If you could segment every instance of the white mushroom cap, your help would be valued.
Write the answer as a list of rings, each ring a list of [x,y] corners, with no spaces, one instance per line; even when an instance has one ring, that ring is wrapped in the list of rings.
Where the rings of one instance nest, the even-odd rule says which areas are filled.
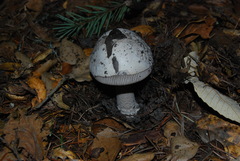
[[[113,85],[128,85],[142,80],[148,76],[151,73],[153,61],[152,54],[150,47],[134,32],[126,29],[119,28],[107,32],[101,36],[95,46],[90,58],[90,70],[92,74],[96,80],[104,84]]]

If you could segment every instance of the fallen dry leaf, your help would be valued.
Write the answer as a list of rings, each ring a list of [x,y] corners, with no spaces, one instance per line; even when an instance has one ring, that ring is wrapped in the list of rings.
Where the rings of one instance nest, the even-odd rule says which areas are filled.
[[[19,60],[21,61],[22,67],[26,68],[30,68],[34,66],[33,65],[32,62],[28,56],[18,51],[16,52],[15,53],[15,57]]]
[[[149,153],[135,154],[132,155],[121,160],[119,161],[149,161],[153,160],[154,156],[154,153],[150,152]]]
[[[26,7],[32,11],[31,13],[34,18],[35,18],[40,14],[42,10],[44,5],[44,1],[42,0],[28,0],[27,4],[26,2]]]
[[[10,41],[8,41],[0,43],[0,57],[4,58],[10,60],[8,59],[12,60],[14,57],[14,52],[16,51],[17,47],[18,46],[14,43]]]
[[[77,159],[76,153],[75,155],[72,151],[68,150],[67,151],[62,148],[58,147],[60,148],[57,148],[52,151],[52,158],[58,159],[59,158],[63,160],[67,159],[65,158],[72,159]]]
[[[57,63],[57,60],[55,59],[51,60],[51,59],[47,61],[43,64],[42,63],[40,67],[38,67],[35,71],[34,70],[32,74],[34,75],[32,76],[39,77],[45,72],[46,72]]]
[[[199,146],[197,143],[191,141],[184,136],[176,136],[171,139],[171,154],[167,157],[167,161],[187,161],[193,157],[194,157],[198,150]]]
[[[177,37],[179,38],[183,38],[186,44],[190,43],[191,42],[195,39],[200,36],[201,37],[204,39],[208,39],[210,38],[210,34],[216,21],[216,19],[211,17],[206,17],[206,18],[196,21],[191,22],[184,27],[179,27],[176,29],[175,30],[173,34]]]
[[[21,153],[25,156],[31,155],[35,160],[39,161],[43,159],[45,155],[45,145],[46,145],[44,141],[49,133],[49,131],[47,130],[43,130],[43,122],[41,118],[40,119],[37,115],[25,116],[22,111],[20,114],[19,119],[14,119],[12,116],[9,120],[5,125],[3,131],[5,135],[4,138],[6,142],[10,145],[15,145],[14,142],[18,141],[17,148],[23,148],[23,152]],[[27,158],[24,159],[27,160]]]
[[[56,105],[60,108],[66,110],[70,110],[68,109],[72,108],[63,102],[63,97],[64,93],[61,89],[61,91],[54,94],[52,98],[52,100],[55,104],[56,102]]]
[[[85,48],[83,51],[86,56],[90,56],[93,50],[93,48]]]
[[[32,107],[34,107],[39,103],[41,102],[46,98],[47,94],[46,88],[44,82],[38,77],[32,76],[28,78],[27,83],[31,88],[35,90],[37,94],[36,98],[32,100]]]
[[[213,115],[206,115],[208,116],[204,117],[197,121],[197,128],[199,128],[199,130],[198,131],[201,138],[204,142],[208,142],[216,139],[218,141],[223,144],[226,152],[234,156],[235,157],[239,157],[240,155],[240,128],[239,126],[223,120]]]
[[[116,157],[119,152],[121,148],[121,142],[119,138],[119,133],[118,133],[114,131],[110,128],[105,128],[105,129],[97,134],[93,141],[93,143],[90,148],[90,154],[92,157],[93,158],[97,158],[98,161],[115,161]]]
[[[181,127],[174,121],[168,121],[164,127],[163,130],[164,128],[164,136],[170,140],[172,139],[170,138],[174,138],[173,137],[181,135]]]
[[[116,120],[112,118],[105,118],[100,120],[99,120],[95,122],[94,123],[92,127],[92,130],[94,134],[96,134],[101,131],[107,127],[108,127],[115,130],[115,131],[122,132],[127,130],[127,128],[122,124]]]
[[[84,55],[77,63],[72,69],[72,71],[69,75],[71,79],[72,78],[78,82],[88,81],[92,80],[92,78],[90,74],[89,64],[90,60],[90,57],[88,57],[83,54],[81,55]]]
[[[62,67],[61,74],[64,75],[68,74],[72,72],[72,65],[66,62],[62,62]]]
[[[16,161],[17,158],[16,157],[10,149],[6,147],[5,146],[2,150],[1,148],[0,155],[0,160],[3,161]],[[22,160],[24,157],[24,155],[23,157],[20,153],[19,156]]]
[[[70,41],[65,38],[61,41],[61,45],[59,49],[60,51],[60,58],[62,61],[72,65],[75,65],[77,62],[79,58],[80,60],[83,54],[84,56],[84,53],[80,46],[77,45]]]
[[[1,63],[0,66],[0,70],[9,71],[14,71],[22,66],[21,65],[20,63],[7,62],[5,63]]]
[[[33,63],[35,64],[43,60],[50,54],[53,52],[53,49],[48,49],[43,52],[37,55],[35,59],[34,57]]]
[[[131,28],[132,31],[135,31],[141,33],[142,37],[143,37],[153,34],[155,31],[156,30],[152,27],[148,25],[141,25]]]

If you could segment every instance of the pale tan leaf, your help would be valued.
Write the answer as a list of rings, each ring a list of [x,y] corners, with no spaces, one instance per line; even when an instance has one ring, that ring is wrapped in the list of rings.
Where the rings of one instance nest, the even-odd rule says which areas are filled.
[[[115,161],[116,157],[119,152],[121,148],[121,142],[119,138],[119,133],[118,133],[114,131],[110,128],[105,128],[105,129],[97,134],[95,140],[94,138],[93,143],[91,147],[91,156],[97,158],[98,161]]]
[[[167,157],[167,161],[187,161],[193,157],[194,157],[198,150],[199,146],[197,143],[191,141],[184,136],[177,136],[173,138],[172,137],[171,144],[171,154]]]
[[[197,94],[208,106],[212,108],[220,114],[227,118],[237,122],[240,123],[240,107],[238,103],[234,100],[220,93],[220,92],[213,88],[203,82],[200,81],[196,75],[197,70],[196,69],[198,65],[197,63],[199,60],[198,51],[191,51],[188,56],[184,58],[185,64],[189,66],[189,68],[188,72],[192,77],[188,78],[186,82],[190,82],[194,85],[194,89]]]
[[[18,60],[20,60],[23,67],[28,68],[33,67],[33,66],[32,62],[28,56],[18,51],[14,53],[16,54],[15,55]]]
[[[80,59],[81,56],[85,55],[81,47],[68,40],[66,38],[62,40],[61,45],[59,51],[60,49],[60,58],[63,62],[67,62],[68,64],[75,65],[77,63],[78,59]]]
[[[181,127],[174,121],[169,121],[169,123],[168,121],[164,127],[164,136],[169,139],[174,138],[172,137],[179,136],[181,133]]]
[[[121,160],[119,161],[149,161],[153,160],[154,156],[154,153],[150,152],[149,153],[135,154],[132,155]]]
[[[226,96],[222,94],[218,91],[204,83],[200,81],[199,80],[197,77],[193,77],[189,79],[192,84],[193,84],[194,88],[195,91],[198,95],[204,102],[208,104],[208,106],[212,108],[220,114],[227,118],[240,123],[240,107],[238,103],[229,97]]]

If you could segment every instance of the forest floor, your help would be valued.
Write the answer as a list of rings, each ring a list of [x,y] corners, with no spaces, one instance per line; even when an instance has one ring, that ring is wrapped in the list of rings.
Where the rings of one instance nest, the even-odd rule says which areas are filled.
[[[240,2],[236,0],[191,0],[173,1],[157,0],[131,0],[111,2],[107,0],[87,0],[83,1],[73,0],[24,0],[20,2],[16,0],[2,0],[0,4],[0,138],[0,161],[13,161],[17,160],[32,161],[48,160],[55,161],[69,160],[78,161],[154,161],[160,160],[177,161],[215,161],[228,160],[235,161],[240,160],[240,44]],[[91,54],[98,39],[104,32],[117,28],[123,28],[131,30],[138,34],[151,48],[154,63],[151,74],[144,80],[129,86],[134,92],[141,109],[133,116],[126,116],[117,109],[115,87],[103,84],[94,79],[89,70],[89,62]]]

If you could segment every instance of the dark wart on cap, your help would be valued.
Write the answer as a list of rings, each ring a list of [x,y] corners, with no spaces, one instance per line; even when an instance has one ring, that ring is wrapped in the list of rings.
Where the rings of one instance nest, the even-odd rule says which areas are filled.
[[[144,79],[151,73],[152,69],[153,62],[152,53],[150,47],[134,32],[126,29],[118,28],[109,31],[102,35],[97,42],[95,46],[92,54],[90,60],[90,70],[94,78],[98,81],[104,84],[117,86],[118,91],[117,96],[117,106],[121,113],[125,115],[135,115],[141,107],[136,103],[134,93],[130,90],[128,85],[138,82]]]

